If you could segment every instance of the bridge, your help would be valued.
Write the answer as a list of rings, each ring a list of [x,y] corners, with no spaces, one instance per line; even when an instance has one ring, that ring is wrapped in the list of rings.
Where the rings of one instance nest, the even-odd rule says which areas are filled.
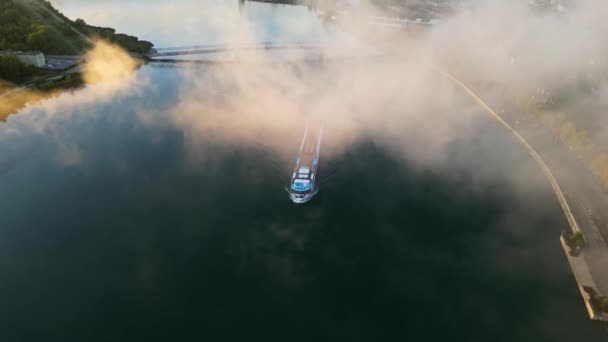
[[[148,62],[156,64],[174,65],[179,64],[224,64],[269,61],[280,63],[315,63],[332,60],[332,61],[365,58],[381,57],[387,55],[386,49],[371,49],[367,46],[359,44],[353,44],[298,42],[260,42],[262,43],[196,45],[161,48],[153,49],[146,55]],[[271,55],[260,55],[261,52],[271,52],[279,52]],[[185,57],[192,54],[192,58]]]
[[[303,62],[369,57],[378,57],[387,54],[381,51],[351,44],[342,44],[335,42],[316,42],[298,41],[288,42],[267,41],[263,42],[245,42],[222,44],[210,44],[155,48],[146,54],[148,61],[156,63],[174,64],[183,63],[209,64],[244,62],[249,57],[255,61],[255,52],[268,51],[290,51],[289,58],[285,61],[294,62],[293,58],[297,57]],[[410,34],[417,34],[431,29],[436,25],[441,21],[436,19],[428,20],[417,19],[411,20],[393,17],[377,16],[367,16],[367,24],[392,30],[404,31]],[[342,20],[348,20],[349,15],[345,12],[336,12],[330,15],[319,13],[320,16],[325,16],[325,20],[330,20],[339,26]],[[189,55],[198,56],[191,59],[182,58]],[[276,62],[281,62],[281,58],[277,58]]]
[[[276,50],[320,50],[329,47],[329,45],[307,42],[259,42],[261,43],[233,44],[218,44],[198,45],[162,48],[153,48],[146,56],[151,59],[187,55],[197,55],[247,51]]]
[[[286,42],[267,41],[265,42],[257,42],[226,44],[211,44],[156,48],[152,49],[145,56],[152,60],[159,59],[167,60],[167,57],[174,57],[188,55],[197,55],[226,53],[230,52],[235,53],[248,51],[275,50],[295,50],[319,52],[330,49],[343,49],[344,46],[340,47],[335,44],[302,41]],[[393,17],[377,16],[367,16],[367,24],[371,26],[378,26],[387,28],[415,33],[430,29],[442,21],[436,19],[426,20],[418,19],[412,20]],[[337,13],[329,18],[337,23],[348,18],[348,14],[344,13]]]

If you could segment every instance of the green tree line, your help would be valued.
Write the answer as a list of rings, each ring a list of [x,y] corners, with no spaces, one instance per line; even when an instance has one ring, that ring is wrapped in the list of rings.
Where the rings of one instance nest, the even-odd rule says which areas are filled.
[[[143,40],[139,40],[137,37],[115,32],[115,29],[106,27],[99,27],[87,24],[83,19],[79,18],[72,22],[72,20],[68,18],[61,12],[54,8],[50,2],[45,0],[36,0],[42,5],[62,19],[66,22],[72,23],[75,28],[89,37],[101,38],[118,45],[131,52],[141,53],[143,54],[148,52],[153,46],[151,42]]]
[[[6,80],[15,83],[21,83],[25,81],[35,74],[36,74],[36,68],[34,67],[25,65],[20,61],[13,55],[0,55],[0,79]]]
[[[146,53],[152,48],[153,44],[147,41],[140,40],[136,37],[124,34],[116,33],[115,29],[88,25],[81,19],[72,21],[51,5],[48,1],[40,0],[32,0],[29,5],[15,3],[11,0],[0,0],[0,50],[16,50],[20,51],[33,50],[41,51],[47,54],[79,54],[87,47],[87,43],[72,29],[75,28],[87,36],[102,38],[118,45],[131,52]],[[63,22],[53,17],[49,11],[58,16]]]
[[[75,26],[78,30],[91,37],[101,38],[122,47],[127,51],[145,54],[153,47],[153,43],[143,40],[139,40],[137,37],[115,32],[115,29],[106,27],[99,27],[86,24],[84,20],[79,18],[75,22]]]
[[[67,24],[59,25],[48,25],[38,17],[22,7],[18,5],[11,0],[0,0],[0,50],[16,50],[20,51],[29,50],[33,50],[42,51],[48,54],[71,54],[77,52],[74,44],[66,44],[71,40],[75,40],[74,33]]]

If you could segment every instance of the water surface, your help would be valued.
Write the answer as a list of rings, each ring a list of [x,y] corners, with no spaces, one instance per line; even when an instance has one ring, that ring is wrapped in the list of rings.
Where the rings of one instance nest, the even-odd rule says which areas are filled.
[[[103,97],[97,88],[89,87],[23,110],[0,126],[0,293],[2,333],[7,341],[81,341],[220,340],[359,341],[406,340],[429,341],[601,341],[600,328],[590,322],[557,238],[567,225],[547,183],[522,149],[512,144],[512,139],[490,120],[478,120],[467,135],[455,139],[446,152],[447,158],[435,168],[422,167],[415,161],[402,158],[379,140],[362,138],[330,158],[338,172],[328,180],[318,198],[306,206],[292,205],[283,189],[292,165],[276,164],[282,158],[262,146],[230,143],[218,136],[193,137],[191,131],[165,115],[180,101],[184,70],[145,65],[134,76],[138,86]],[[65,0],[60,6],[67,15],[84,17],[91,8],[99,11],[97,24],[113,26],[169,45],[175,41],[156,36],[155,20],[139,31],[120,19],[101,21],[112,16],[113,2],[85,6],[85,2]],[[282,15],[304,10],[260,5],[263,23],[285,20]],[[194,68],[186,72],[221,81],[222,69]],[[127,2],[149,17],[165,6]],[[199,43],[197,39],[171,32],[180,44]],[[295,134],[283,143],[297,149],[300,134]],[[186,22],[199,20],[191,14],[181,19]],[[214,94],[218,84],[209,83],[209,94]],[[330,160],[324,159],[322,168],[329,169]]]

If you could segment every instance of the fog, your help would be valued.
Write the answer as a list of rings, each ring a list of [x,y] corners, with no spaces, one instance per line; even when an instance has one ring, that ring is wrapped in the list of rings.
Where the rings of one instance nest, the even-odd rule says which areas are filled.
[[[341,35],[333,30],[327,31],[319,21],[309,19],[315,16],[303,6],[282,6],[274,7],[267,4],[248,2],[246,11],[240,11],[238,1],[228,0],[183,0],[173,3],[155,0],[147,1],[104,1],[61,0],[52,2],[70,18],[83,18],[88,24],[114,27],[117,31],[136,35],[140,38],[154,42],[156,46],[162,47],[222,43],[239,38],[242,34],[249,38],[254,37],[263,41],[277,39],[276,33],[287,35],[293,40],[320,40],[333,39],[335,34],[341,39],[345,39],[348,35]]]
[[[3,176],[3,218],[7,312],[15,311],[13,327],[28,334],[135,336],[135,332],[169,332],[225,335],[231,331],[252,335],[280,326],[292,337],[304,332],[341,337],[397,334],[452,337],[507,340],[590,338],[584,307],[559,245],[559,231],[568,229],[540,171],[511,137],[464,92],[436,71],[444,69],[479,92],[500,113],[502,104],[513,100],[505,90],[529,99],[541,89],[557,94],[577,88],[581,80],[597,79],[595,92],[575,91],[562,106],[572,121],[590,117],[600,133],[605,129],[603,106],[608,106],[608,87],[601,81],[605,68],[608,5],[601,0],[587,0],[566,6],[564,11],[533,9],[524,1],[465,1],[433,29],[404,31],[368,23],[367,17],[384,11],[367,3],[326,26],[307,8],[249,4],[241,12],[235,2],[182,0],[177,2],[61,0],[56,2],[68,16],[149,39],[159,47],[223,42],[233,46],[255,41],[319,41],[319,50],[250,51],[225,53],[226,64],[143,64],[110,42],[98,41],[83,59],[84,86],[29,105],[0,124],[0,172]],[[324,124],[321,163],[347,161],[349,169],[306,208],[292,206],[282,188],[292,168],[306,122]],[[272,174],[271,160],[277,160],[283,174]],[[40,94],[27,90],[19,93],[39,100]],[[0,105],[10,105],[11,97],[0,97]]]
[[[541,11],[530,7],[527,2],[476,1],[466,3],[459,11],[432,30],[419,34],[396,33],[361,21],[368,14],[377,14],[382,11],[367,3],[351,11],[352,15],[337,19],[337,27],[357,37],[348,43],[387,53],[380,60],[363,58],[357,62],[329,62],[321,66],[279,66],[273,57],[264,52],[248,57],[256,63],[222,68],[222,78],[210,80],[203,69],[193,68],[179,70],[184,80],[182,95],[172,116],[193,140],[210,132],[227,141],[238,143],[255,143],[263,140],[280,153],[284,152],[286,138],[297,134],[306,116],[321,116],[329,128],[324,149],[337,152],[361,138],[372,139],[391,148],[413,163],[434,164],[445,160],[446,148],[455,139],[472,134],[480,134],[475,125],[488,118],[463,93],[437,75],[433,68],[438,67],[453,73],[467,83],[499,85],[517,94],[532,95],[540,88],[552,91],[575,84],[589,73],[601,73],[604,66],[601,62],[606,54],[606,45],[602,43],[607,26],[597,14],[606,12],[606,5],[599,1],[590,1],[568,8],[565,12]],[[243,31],[235,38],[229,29],[223,41],[256,41],[255,31]],[[208,85],[217,82],[220,89],[230,89],[229,95],[222,96],[222,106],[216,106],[217,97]],[[278,41],[294,41],[288,22],[279,31]]]
[[[193,153],[210,138],[238,146],[263,146],[283,160],[291,160],[307,119],[321,121],[325,124],[324,156],[339,153],[358,141],[371,140],[392,150],[395,154],[420,167],[445,167],[450,145],[454,140],[485,133],[481,127],[490,120],[464,93],[438,74],[435,68],[447,70],[465,82],[477,85],[491,83],[528,96],[539,88],[555,90],[575,84],[582,76],[604,72],[607,46],[604,42],[608,29],[602,13],[608,13],[608,4],[599,0],[581,2],[559,11],[533,9],[526,1],[463,1],[456,11],[435,27],[415,34],[370,24],[366,17],[383,13],[381,9],[364,2],[329,26],[333,44],[323,44],[324,62],[286,63],[304,58],[301,51],[285,51],[279,56],[263,50],[241,56],[240,63],[217,66],[191,66],[175,68],[181,79],[178,99],[170,109],[137,110],[141,125],[170,124],[182,130]],[[259,29],[259,16],[239,13],[237,3],[184,1],[177,4],[127,2],[125,6],[110,2],[94,4],[65,0],[57,3],[69,15],[81,17],[92,24],[110,26],[114,23],[127,23],[132,18],[131,11],[144,11],[132,23],[153,30],[172,32],[193,32],[187,38],[190,43],[223,43],[235,46],[244,42],[265,41],[270,30],[274,41],[300,41],[305,37],[321,35],[324,29],[319,20],[309,20],[316,14],[301,7],[285,7],[293,16],[286,18],[272,16],[271,28]],[[40,130],[57,115],[87,115],[78,108],[85,103],[111,102],[114,96],[139,92],[146,80],[138,79],[135,62],[125,52],[104,42],[99,42],[89,55],[84,68],[87,88],[41,103],[42,113],[23,120]],[[512,146],[499,146],[496,154],[507,153]],[[607,91],[600,89],[598,102],[605,101]],[[348,55],[349,51],[357,51],[348,59],[330,57]],[[250,13],[254,13],[260,4],[246,4],[254,9]],[[139,34],[134,26],[131,34]],[[365,56],[377,52],[377,57]],[[604,121],[595,124],[603,128]]]

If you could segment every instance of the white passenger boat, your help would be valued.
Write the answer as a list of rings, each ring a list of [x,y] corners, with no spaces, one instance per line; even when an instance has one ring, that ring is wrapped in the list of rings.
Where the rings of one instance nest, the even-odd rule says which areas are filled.
[[[311,200],[319,191],[319,183],[317,178],[320,149],[323,132],[323,128],[320,124],[318,127],[311,127],[307,124],[305,129],[297,159],[295,168],[291,179],[289,188],[287,189],[290,199],[295,203],[305,203]]]

